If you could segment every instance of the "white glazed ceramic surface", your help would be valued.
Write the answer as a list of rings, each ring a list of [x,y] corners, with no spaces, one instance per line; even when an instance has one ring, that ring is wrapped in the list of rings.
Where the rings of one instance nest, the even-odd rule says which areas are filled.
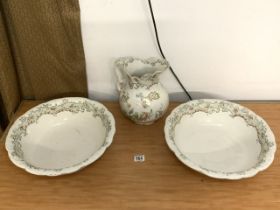
[[[169,104],[169,100],[168,93],[160,83],[158,78],[161,73],[169,67],[169,65],[167,61],[163,59],[155,58],[142,59],[133,57],[123,57],[116,60],[115,64],[117,77],[118,81],[117,86],[120,93],[119,101],[122,112],[129,118],[133,121],[138,124],[143,124],[147,125],[151,124],[158,119],[163,116]]]
[[[231,102],[219,100],[206,99],[204,100],[194,100],[183,104],[174,109],[171,114],[167,117],[164,130],[167,143],[170,149],[174,152],[178,159],[191,168],[211,177],[225,179],[239,179],[253,176],[259,172],[265,169],[272,163],[276,149],[276,145],[274,136],[267,123],[253,112],[242,106]]]
[[[53,100],[39,105],[33,108],[16,120],[10,129],[6,139],[6,148],[12,162],[19,167],[24,169],[32,174],[54,176],[71,173],[76,171],[88,165],[96,160],[103,154],[105,150],[112,142],[115,131],[115,121],[111,113],[101,103],[84,98],[72,97],[74,98],[65,98]]]

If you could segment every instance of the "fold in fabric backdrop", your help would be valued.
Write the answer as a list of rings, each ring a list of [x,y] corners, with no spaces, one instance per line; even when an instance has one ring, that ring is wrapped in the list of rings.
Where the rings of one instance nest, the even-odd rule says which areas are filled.
[[[12,117],[21,100],[26,99],[48,99],[67,96],[87,96],[87,85],[84,54],[81,33],[79,0],[8,0],[10,1],[0,0],[1,11],[0,22],[0,97],[1,123],[3,128]]]

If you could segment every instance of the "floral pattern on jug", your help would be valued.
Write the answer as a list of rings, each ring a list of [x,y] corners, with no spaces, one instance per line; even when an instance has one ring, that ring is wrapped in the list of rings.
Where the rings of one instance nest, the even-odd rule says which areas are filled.
[[[129,118],[133,121],[138,124],[148,125],[151,124],[158,119],[164,114],[167,109],[169,103],[169,99],[167,91],[164,88],[159,81],[159,75],[170,66],[165,59],[153,58],[143,59],[132,57],[121,57],[115,61],[116,72],[117,78],[117,87],[120,94],[119,100],[122,112]]]

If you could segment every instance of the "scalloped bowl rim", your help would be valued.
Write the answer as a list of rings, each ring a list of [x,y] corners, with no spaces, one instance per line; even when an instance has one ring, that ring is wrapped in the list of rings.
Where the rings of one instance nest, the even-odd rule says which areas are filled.
[[[30,109],[15,120],[9,130],[6,139],[5,143],[5,147],[8,153],[9,159],[17,166],[32,174],[36,175],[55,176],[70,174],[80,170],[94,162],[101,157],[107,148],[111,145],[116,131],[115,124],[115,120],[111,112],[101,103],[87,98],[79,97],[65,97],[51,100],[40,104]],[[20,123],[20,119],[34,111],[40,107],[49,104],[61,103],[64,100],[68,100],[72,102],[81,102],[86,101],[90,103],[94,104],[100,108],[104,108],[104,112],[108,117],[111,124],[111,128],[107,135],[105,140],[108,144],[102,146],[86,160],[81,162],[80,164],[75,164],[75,165],[63,168],[59,171],[55,169],[47,169],[34,167],[30,167],[25,160],[20,158],[16,156],[12,156],[14,148],[11,142],[12,140],[11,135],[13,130],[18,127],[19,123]]]
[[[239,104],[232,102],[223,100],[215,99],[197,99],[199,100],[194,100],[183,103],[174,108],[171,112],[167,117],[165,121],[164,131],[165,137],[166,142],[169,148],[182,163],[187,166],[196,171],[213,178],[222,179],[237,180],[239,179],[253,177],[258,173],[268,168],[273,162],[276,151],[276,144],[275,137],[272,131],[269,126],[264,119],[249,109]],[[182,158],[182,154],[174,142],[170,139],[169,134],[169,129],[170,123],[169,121],[176,111],[185,105],[188,104],[198,103],[199,101],[210,102],[222,102],[226,104],[231,104],[239,107],[246,110],[251,114],[255,115],[256,118],[262,122],[267,130],[267,134],[269,135],[269,141],[273,143],[273,145],[266,154],[265,158],[265,162],[256,168],[252,168],[243,173],[230,173],[230,175],[224,173],[214,172],[202,168],[197,164],[187,159]]]

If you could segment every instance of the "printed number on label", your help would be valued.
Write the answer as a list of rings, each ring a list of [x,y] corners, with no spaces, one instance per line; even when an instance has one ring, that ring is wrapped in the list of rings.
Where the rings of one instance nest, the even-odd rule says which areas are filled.
[[[144,162],[145,160],[145,155],[141,154],[136,154],[138,155],[134,155],[134,162]]]

